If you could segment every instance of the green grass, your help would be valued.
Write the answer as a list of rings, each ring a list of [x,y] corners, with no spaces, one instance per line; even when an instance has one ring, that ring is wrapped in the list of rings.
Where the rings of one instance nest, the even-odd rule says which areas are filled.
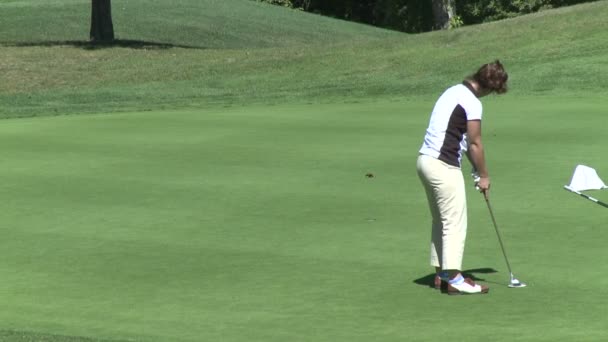
[[[213,0],[185,1],[178,5],[156,0],[132,0],[114,3],[112,9],[115,32],[118,39],[136,39],[140,41],[203,49],[240,49],[297,46],[304,44],[334,42],[342,40],[356,41],[374,38],[383,38],[397,33],[370,27],[302,13],[248,0]],[[4,0],[1,5],[6,16],[1,25],[3,32],[1,39],[4,43],[22,44],[26,45],[84,41],[88,40],[90,13],[90,0],[58,0],[41,2],[29,0],[9,1]],[[54,20],[39,22],[46,16]]]
[[[596,315],[605,307],[606,281],[597,275],[595,263],[603,257],[605,233],[602,208],[562,190],[577,162],[586,162],[605,174],[608,165],[602,157],[602,102],[591,98],[580,113],[580,131],[589,135],[573,134],[565,120],[536,129],[549,119],[568,117],[574,108],[570,100],[498,99],[487,101],[487,149],[494,182],[493,206],[516,274],[530,286],[516,291],[505,287],[508,276],[484,203],[477,193],[469,192],[471,224],[465,264],[467,269],[494,268],[496,273],[475,273],[493,288],[487,297],[449,298],[415,282],[432,272],[427,264],[428,214],[413,164],[427,118],[428,102],[382,102],[371,104],[283,105],[204,111],[137,113],[4,121],[0,129],[5,166],[1,171],[4,208],[0,217],[5,226],[0,244],[3,254],[1,291],[4,295],[0,329],[126,341],[371,341],[432,340],[450,333],[465,336],[471,341],[492,340],[605,340],[605,321]],[[442,314],[461,310],[464,314],[442,319]],[[363,176],[373,171],[373,180]]]
[[[81,45],[86,38],[89,0],[64,2],[56,1],[44,5],[31,1],[19,1],[20,6],[0,5],[9,15],[10,20],[0,22],[0,41],[4,42],[0,52],[0,68],[6,81],[0,84],[0,116],[4,117],[207,107],[214,106],[285,103],[351,102],[355,99],[371,99],[436,95],[446,84],[457,82],[481,64],[496,58],[502,59],[511,74],[512,95],[606,93],[608,82],[602,75],[606,61],[608,34],[601,28],[608,13],[608,2],[604,1],[550,11],[500,22],[420,35],[406,35],[343,22],[245,0],[215,1],[191,1],[177,9],[157,1],[130,1],[123,15],[120,5],[115,4],[115,24],[118,37],[125,40],[161,43],[169,46],[143,45],[93,50]],[[53,21],[44,21],[42,14],[55,12],[76,17],[66,25]],[[250,25],[219,25],[216,21],[233,24],[235,15],[250,20]],[[202,37],[211,37],[224,42],[205,45]],[[170,44],[200,48],[170,48]],[[169,33],[159,34],[153,28],[162,28]],[[208,31],[212,28],[219,32],[217,37]],[[24,43],[37,42],[32,46],[19,46]],[[164,21],[158,13],[167,13]],[[245,45],[239,37],[247,37]],[[215,20],[206,19],[212,13]],[[167,18],[177,18],[167,24]]]
[[[59,341],[64,342],[121,342],[119,341],[103,340],[91,338],[84,337],[70,336],[66,336],[46,334],[35,333],[24,331],[19,332],[17,331],[0,331],[0,341],[23,342],[55,342]]]
[[[489,24],[420,35],[399,34],[243,0],[183,0],[178,8],[161,1],[114,1],[115,26],[122,45],[97,49],[85,44],[89,1],[0,1],[0,116],[23,119],[0,120],[0,143],[2,147],[0,233],[0,342],[365,341],[435,341],[449,336],[474,341],[601,341],[607,339],[605,312],[608,281],[600,275],[607,237],[603,208],[563,190],[578,162],[593,166],[606,181],[608,164],[604,157],[606,34],[603,26],[608,4],[604,1]],[[524,289],[507,289],[508,274],[484,201],[473,191],[468,192],[470,224],[464,267],[491,287],[490,295],[454,298],[438,293],[425,285],[432,271],[428,265],[429,214],[415,170],[415,160],[433,102],[442,89],[458,81],[481,63],[499,57],[506,63],[511,76],[511,92],[505,96],[484,98],[484,143],[493,183],[492,203],[515,274],[530,285]],[[591,194],[608,202],[607,194],[597,191]],[[43,20],[50,13],[63,20]]]

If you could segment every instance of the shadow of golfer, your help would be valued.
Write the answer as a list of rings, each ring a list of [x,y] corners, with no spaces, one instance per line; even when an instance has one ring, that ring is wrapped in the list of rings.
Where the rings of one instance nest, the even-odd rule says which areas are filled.
[[[485,279],[478,276],[478,274],[484,274],[497,273],[496,269],[490,268],[478,268],[474,269],[470,269],[462,271],[463,276],[470,278],[475,281],[486,281]],[[419,278],[412,281],[418,285],[425,286],[432,288],[434,288],[435,273],[432,273]]]

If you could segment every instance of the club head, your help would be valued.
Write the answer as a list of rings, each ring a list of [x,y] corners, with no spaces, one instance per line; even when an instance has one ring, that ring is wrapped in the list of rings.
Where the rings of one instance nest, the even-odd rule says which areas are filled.
[[[508,286],[510,288],[520,288],[528,286],[525,283],[521,282],[513,277],[511,277],[510,282]]]

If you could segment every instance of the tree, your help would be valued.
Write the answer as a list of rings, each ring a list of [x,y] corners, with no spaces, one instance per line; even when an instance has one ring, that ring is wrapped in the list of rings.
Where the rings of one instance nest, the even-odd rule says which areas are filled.
[[[446,29],[450,28],[452,22],[455,17],[455,4],[454,0],[432,0],[433,14],[434,16],[435,28],[440,29]]]
[[[90,40],[94,43],[108,43],[114,41],[114,33],[111,10],[111,0],[92,0],[92,9],[90,33]]]
[[[457,0],[256,0],[288,7],[297,8],[310,12],[412,33],[431,31],[435,29],[445,29],[514,17],[523,14],[536,12],[540,10],[587,2],[598,1],[596,0]]]
[[[373,11],[374,16],[372,24],[378,26],[411,33],[431,31],[433,27],[433,17],[431,1],[409,0],[376,0]]]

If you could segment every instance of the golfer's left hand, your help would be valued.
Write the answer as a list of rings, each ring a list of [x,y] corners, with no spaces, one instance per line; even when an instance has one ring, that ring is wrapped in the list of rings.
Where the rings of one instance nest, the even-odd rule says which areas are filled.
[[[477,189],[487,197],[489,195],[490,183],[491,185],[489,177],[480,177],[479,180],[476,185]]]

